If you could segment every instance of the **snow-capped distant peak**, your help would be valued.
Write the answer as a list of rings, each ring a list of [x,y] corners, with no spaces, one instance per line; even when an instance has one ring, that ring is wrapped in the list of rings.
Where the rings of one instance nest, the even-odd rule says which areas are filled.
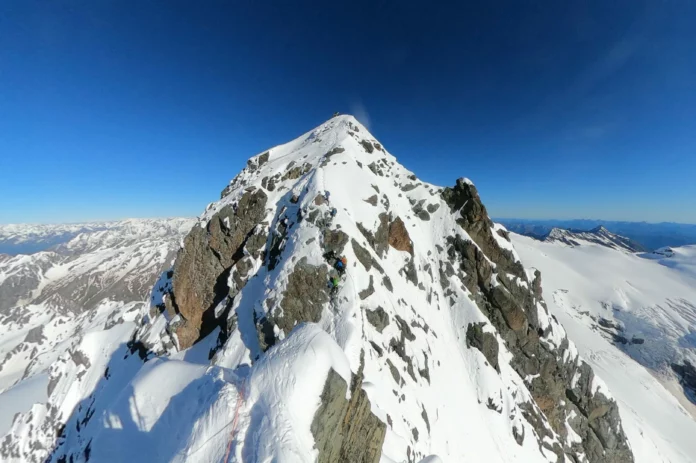
[[[578,246],[590,244],[590,243],[628,252],[639,252],[645,250],[640,244],[630,239],[617,234],[612,233],[603,226],[599,226],[588,231],[569,229],[554,227],[543,240],[547,242],[557,242],[571,246]]]

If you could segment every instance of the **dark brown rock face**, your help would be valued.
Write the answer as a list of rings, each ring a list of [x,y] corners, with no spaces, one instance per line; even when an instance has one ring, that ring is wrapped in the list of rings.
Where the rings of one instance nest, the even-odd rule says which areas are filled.
[[[400,217],[397,217],[389,226],[389,245],[400,251],[406,251],[413,255],[413,244],[409,234],[404,223]]]
[[[181,316],[183,320],[175,329],[181,350],[188,347],[209,333],[218,325],[214,315],[214,309],[228,294],[227,279],[231,270],[244,256],[242,250],[247,242],[258,252],[267,237],[252,234],[253,229],[264,219],[267,197],[263,190],[256,190],[245,193],[240,200],[235,212],[233,206],[226,206],[211,218],[206,227],[195,226],[185,239],[183,248],[179,251],[174,269],[173,288],[168,300],[167,309]]]
[[[470,347],[474,347],[481,351],[492,367],[499,372],[498,354],[499,348],[496,338],[493,334],[484,332],[481,325],[472,323],[468,325],[466,336],[467,344]]]
[[[377,418],[371,411],[370,401],[362,387],[362,362],[360,371],[352,377],[350,388],[350,399],[346,400],[347,385],[343,378],[334,371],[330,369],[321,398],[321,404],[314,417],[311,428],[319,454],[317,463],[353,462],[358,463],[375,463],[379,462],[386,433],[386,425]]]
[[[474,242],[458,235],[449,237],[447,253],[450,261],[441,264],[441,275],[446,277],[457,275],[472,294],[476,303],[505,341],[514,358],[510,364],[522,378],[535,377],[527,385],[535,401],[522,407],[524,417],[536,428],[540,444],[560,456],[565,453],[575,462],[574,455],[583,452],[591,463],[633,463],[633,456],[622,428],[617,405],[600,391],[592,391],[594,373],[586,362],[564,361],[562,353],[569,346],[566,338],[557,349],[550,344],[540,342],[540,338],[548,335],[554,326],[541,327],[538,310],[547,310],[541,295],[541,275],[536,271],[534,281],[529,282],[522,266],[509,251],[500,247],[494,235],[493,226],[475,188],[471,183],[460,179],[454,188],[446,188],[441,195],[453,213],[459,211],[457,222]],[[467,341],[470,346],[479,349],[493,366],[497,365],[497,342],[475,325],[468,325]],[[553,429],[564,441],[567,434],[565,421],[572,411],[575,417],[568,423],[583,440],[570,447],[550,446],[542,440],[549,433],[540,414],[544,415]],[[516,435],[517,442],[522,442],[524,436]],[[493,276],[497,278],[498,285],[491,284]]]
[[[442,197],[449,206],[452,212],[460,210],[460,216],[456,221],[468,234],[490,260],[501,265],[503,270],[519,277],[525,275],[522,265],[514,259],[512,253],[499,247],[492,233],[493,222],[491,221],[474,185],[458,178],[455,188],[446,188],[442,193]]]

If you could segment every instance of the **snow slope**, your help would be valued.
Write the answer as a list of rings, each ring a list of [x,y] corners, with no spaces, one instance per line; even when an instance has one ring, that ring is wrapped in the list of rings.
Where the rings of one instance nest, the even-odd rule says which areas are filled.
[[[335,371],[345,388],[346,408],[361,412],[340,417],[337,428],[370,422],[366,440],[346,443],[355,455],[379,442],[373,462],[567,462],[610,461],[604,454],[626,455],[620,421],[611,419],[614,405],[607,386],[589,370],[535,292],[536,277],[523,269],[504,229],[482,219],[472,231],[490,240],[479,246],[461,224],[471,203],[457,201],[476,189],[464,178],[450,191],[418,180],[351,116],[339,116],[288,143],[255,156],[223,192],[221,200],[211,203],[182,244],[173,273],[164,274],[155,285],[152,310],[133,307],[117,326],[87,332],[49,368],[48,401],[15,419],[0,448],[5,461],[164,461],[309,462],[324,458],[317,425]],[[329,294],[326,284],[332,272],[326,251],[332,249],[348,258],[348,269],[336,294]],[[505,316],[495,312],[483,289],[511,303]],[[592,403],[595,428],[590,429],[581,403]],[[541,353],[545,368],[573,382],[566,384],[540,370]],[[359,408],[364,395],[369,398],[367,409]],[[488,218],[483,208],[477,218]],[[524,300],[526,313],[516,303]],[[557,390],[565,400],[555,401]]]
[[[542,271],[544,295],[552,312],[563,324],[583,356],[606,382],[619,403],[623,422],[638,462],[693,462],[696,455],[696,407],[685,398],[684,391],[675,380],[670,364],[687,359],[696,360],[696,278],[692,271],[696,258],[693,246],[675,249],[675,259],[652,254],[630,254],[584,240],[571,247],[558,242],[543,242],[511,233],[512,240],[524,263]]]
[[[94,332],[107,331],[146,312],[152,285],[162,270],[170,265],[181,238],[190,228],[193,222],[189,219],[160,219],[156,220],[131,220],[109,223],[106,230],[101,223],[80,226],[81,233],[52,251],[43,251],[29,255],[5,256],[0,261],[0,434],[9,430],[15,413],[29,411],[34,403],[46,402],[51,385],[47,372],[62,355],[75,351],[83,338]],[[4,226],[4,232],[10,230],[18,237],[31,236],[40,231],[64,229],[58,226],[45,227],[29,225],[25,231],[19,226]],[[135,326],[122,332],[124,342],[129,339]]]

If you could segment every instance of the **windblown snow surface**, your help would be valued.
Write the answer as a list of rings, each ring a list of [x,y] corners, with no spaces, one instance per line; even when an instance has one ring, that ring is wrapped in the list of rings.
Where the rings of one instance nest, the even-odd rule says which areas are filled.
[[[632,445],[637,462],[696,462],[696,406],[687,399],[670,368],[670,363],[685,360],[696,362],[696,245],[674,248],[672,257],[654,253],[631,253],[576,238],[576,245],[541,241],[511,233],[511,238],[525,265],[539,269],[543,276],[543,293],[551,311],[561,321],[583,356],[606,383],[619,403],[624,428]]]
[[[250,160],[250,165],[224,190],[222,199],[209,205],[196,226],[204,227],[223,207],[235,205],[247,188],[264,189],[269,199],[264,226],[277,231],[285,210],[335,207],[338,211],[331,227],[345,231],[367,254],[369,266],[360,261],[350,240],[343,251],[348,259],[348,273],[337,296],[323,307],[318,323],[301,323],[287,333],[274,326],[280,341],[264,353],[260,347],[255,322],[288,288],[291,275],[297,264],[323,265],[320,229],[303,219],[282,239],[280,261],[273,267],[255,262],[245,286],[235,295],[228,325],[237,326],[223,345],[218,344],[219,328],[188,349],[178,351],[174,328],[180,320],[139,305],[116,309],[108,302],[86,315],[71,343],[48,367],[47,400],[15,418],[0,446],[2,461],[261,462],[312,462],[318,456],[311,427],[330,368],[347,381],[360,370],[375,416],[388,425],[380,462],[557,462],[557,455],[548,449],[555,444],[570,445],[578,440],[566,416],[567,443],[543,421],[549,432],[541,446],[535,428],[524,418],[521,407],[534,402],[526,385],[536,378],[521,378],[510,365],[512,354],[457,278],[450,277],[448,294],[441,285],[437,261],[445,259],[446,237],[458,227],[437,186],[422,182],[400,165],[352,116],[339,116],[298,138]],[[652,408],[622,399],[622,413],[632,419],[631,440],[638,461],[688,461],[693,449],[680,438],[694,425],[683,412],[672,446],[667,439],[669,431],[654,429],[667,422],[652,422]],[[357,224],[373,231],[379,226],[378,211],[384,208],[405,219],[414,253],[392,249],[379,257]],[[606,350],[591,350],[584,344],[593,334],[589,328],[578,335],[587,356],[623,395],[629,380],[614,381],[615,366],[636,364],[598,336]],[[539,340],[559,352],[565,362],[581,362],[574,344],[567,341],[563,327],[538,304],[538,318],[548,333]],[[466,326],[479,321],[498,343],[499,373],[478,350],[466,346]],[[642,367],[634,366],[645,378],[641,399],[664,390]],[[170,276],[164,273],[153,291],[153,305],[162,303],[161,290],[171,285]],[[365,315],[382,309],[389,321],[378,329]],[[606,385],[595,376],[591,394],[611,395]],[[513,246],[501,236],[502,226],[493,235],[500,246],[516,255]],[[330,189],[330,204],[318,206],[316,199]],[[670,407],[668,417],[678,417],[678,404],[664,400]],[[417,218],[416,205],[428,208],[428,219]],[[233,273],[227,281],[230,291],[235,286]],[[283,176],[297,166],[299,174]]]

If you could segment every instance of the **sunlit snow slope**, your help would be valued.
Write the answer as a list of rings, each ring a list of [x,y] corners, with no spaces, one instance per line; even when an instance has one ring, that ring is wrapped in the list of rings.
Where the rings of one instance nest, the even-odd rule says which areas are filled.
[[[544,277],[543,292],[552,312],[561,321],[583,356],[606,382],[618,401],[623,423],[638,462],[696,462],[696,407],[685,395],[685,388],[678,382],[670,365],[688,360],[696,364],[696,275],[692,272],[696,263],[696,246],[674,248],[671,258],[663,254],[645,253],[635,254],[580,240],[572,246],[561,242],[543,242],[511,233],[511,238],[525,265],[539,269]]]

